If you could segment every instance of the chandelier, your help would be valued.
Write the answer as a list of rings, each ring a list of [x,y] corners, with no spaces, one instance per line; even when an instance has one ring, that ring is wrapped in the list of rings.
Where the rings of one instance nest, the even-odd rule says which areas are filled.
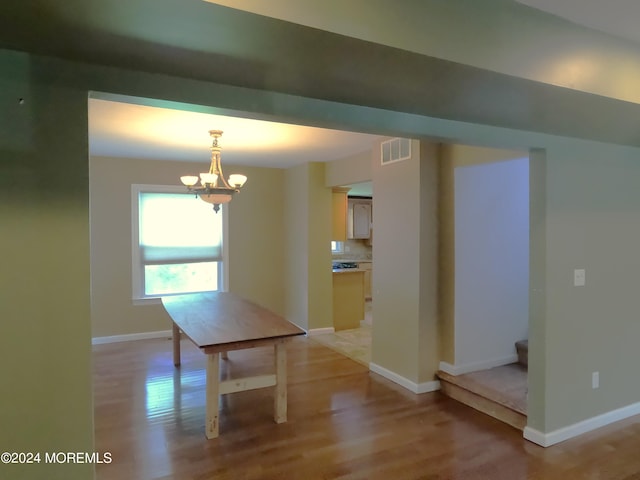
[[[200,173],[199,177],[194,175],[188,175],[180,177],[183,184],[187,187],[189,191],[194,193],[202,200],[213,205],[213,208],[216,213],[220,210],[220,205],[230,202],[234,193],[237,193],[247,180],[246,176],[239,174],[234,174],[230,175],[227,182],[223,174],[220,157],[221,157],[221,148],[218,144],[218,140],[223,132],[219,130],[210,130],[209,133],[213,140],[211,148],[211,164],[208,172]],[[199,180],[201,185],[197,185]]]

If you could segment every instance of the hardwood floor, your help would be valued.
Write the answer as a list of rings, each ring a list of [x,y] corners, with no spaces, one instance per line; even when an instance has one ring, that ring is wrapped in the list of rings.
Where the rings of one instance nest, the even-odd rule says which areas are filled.
[[[288,359],[289,385],[289,422],[278,425],[272,419],[273,399],[270,388],[223,396],[219,438],[207,441],[204,435],[204,378],[205,358],[189,341],[182,340],[183,362],[181,369],[173,368],[171,340],[151,340],[94,346],[94,379],[96,451],[112,453],[113,463],[97,465],[97,479],[169,479],[192,480],[219,479],[478,479],[494,480],[546,479],[640,479],[640,419],[636,417],[546,449],[527,442],[517,430],[438,393],[416,395],[368,371],[366,367],[302,336],[290,343]],[[272,363],[273,349],[256,349],[232,352],[222,366],[224,373],[256,374]]]

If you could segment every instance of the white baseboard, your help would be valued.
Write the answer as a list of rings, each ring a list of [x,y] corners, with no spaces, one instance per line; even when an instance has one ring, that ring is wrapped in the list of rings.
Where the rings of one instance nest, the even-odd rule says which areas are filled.
[[[335,331],[334,327],[327,327],[323,328],[310,329],[307,331],[307,335],[310,336],[325,334],[330,334],[335,332]]]
[[[528,440],[534,443],[543,447],[547,447],[551,445],[547,441],[547,435],[537,430],[527,426],[524,427],[523,433],[523,437]]]
[[[145,332],[131,334],[97,337],[92,338],[92,345],[96,345],[129,341],[160,338],[172,338],[172,330]]]
[[[483,370],[518,362],[518,357],[516,353],[508,356],[479,362],[474,362],[465,364],[455,365],[445,362],[440,362],[439,369],[451,375],[455,376],[482,370]]]
[[[440,381],[431,381],[418,384],[372,362],[369,365],[370,370],[398,384],[414,393],[419,394],[435,391],[440,389]]]
[[[633,416],[640,414],[640,402],[638,402],[585,420],[559,429],[548,433],[544,433],[529,427],[525,427],[523,434],[524,438],[543,447],[548,447],[596,429]]]

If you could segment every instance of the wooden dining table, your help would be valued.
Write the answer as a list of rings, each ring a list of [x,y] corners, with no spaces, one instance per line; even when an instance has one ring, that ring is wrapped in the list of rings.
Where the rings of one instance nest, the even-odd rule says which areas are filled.
[[[206,411],[205,434],[208,440],[219,436],[219,396],[232,393],[262,388],[275,387],[274,400],[274,419],[276,423],[287,422],[287,368],[286,343],[295,336],[305,334],[304,330],[269,310],[229,292],[207,292],[163,297],[162,302],[173,323],[173,357],[175,367],[180,366],[180,338],[181,332],[188,338],[207,356],[206,371]],[[225,358],[228,351],[259,347],[272,346],[274,350],[274,372],[270,374],[232,379],[221,381],[219,368],[221,355]]]

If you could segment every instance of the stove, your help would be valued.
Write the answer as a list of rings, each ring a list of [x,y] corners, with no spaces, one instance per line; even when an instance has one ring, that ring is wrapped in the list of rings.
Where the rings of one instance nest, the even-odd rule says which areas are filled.
[[[333,262],[332,267],[332,269],[347,269],[358,268],[358,263],[354,262]]]

